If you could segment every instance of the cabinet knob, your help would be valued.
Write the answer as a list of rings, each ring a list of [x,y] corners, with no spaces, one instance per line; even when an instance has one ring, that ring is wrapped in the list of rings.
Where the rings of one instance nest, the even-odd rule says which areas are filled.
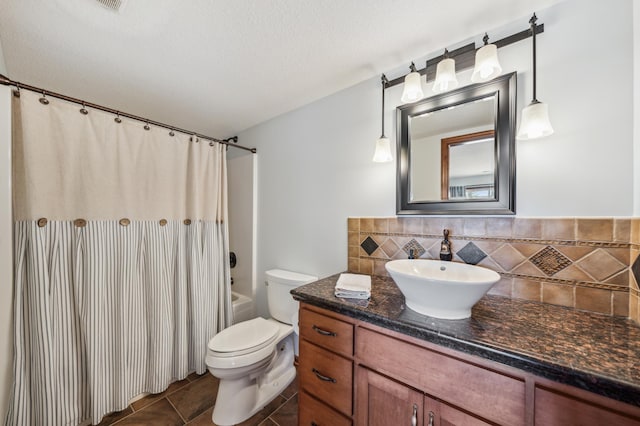
[[[433,412],[431,410],[429,413],[429,417],[428,426],[434,426],[435,417]]]
[[[413,404],[413,413],[411,419],[411,426],[415,426],[417,425],[418,409],[417,404]]]
[[[327,336],[335,337],[337,334],[334,332],[325,330],[316,326],[317,325],[313,325],[312,328],[314,330],[318,333],[322,335]]]

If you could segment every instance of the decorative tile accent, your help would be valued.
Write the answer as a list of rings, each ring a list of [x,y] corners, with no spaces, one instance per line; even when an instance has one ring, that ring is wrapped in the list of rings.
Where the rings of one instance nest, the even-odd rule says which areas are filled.
[[[542,271],[549,276],[552,276],[568,266],[573,262],[557,250],[550,246],[547,246],[530,258],[530,261]]]
[[[369,256],[379,247],[377,243],[369,236],[359,245],[363,248],[363,249]]]
[[[592,276],[598,281],[602,281],[611,276],[623,270],[626,266],[607,252],[601,249],[599,249],[577,262],[577,265],[583,270]]]
[[[461,250],[459,250],[457,254],[465,263],[475,265],[484,259],[487,255],[479,248],[472,242],[467,243]]]
[[[515,249],[509,244],[504,244],[504,245],[492,253],[491,257],[492,257],[494,261],[502,267],[504,271],[510,271],[526,259],[522,254]]]
[[[640,256],[638,256],[635,260],[631,268],[632,273],[635,278],[636,284],[637,282],[640,286]]]
[[[390,258],[394,258],[393,257],[398,251],[400,249],[393,239],[389,238],[382,245],[382,249],[386,255]]]
[[[414,250],[414,254],[415,258],[420,258],[426,251],[423,246],[418,243],[416,239],[411,239],[408,243],[403,246],[403,250],[409,257],[410,251],[410,250]]]

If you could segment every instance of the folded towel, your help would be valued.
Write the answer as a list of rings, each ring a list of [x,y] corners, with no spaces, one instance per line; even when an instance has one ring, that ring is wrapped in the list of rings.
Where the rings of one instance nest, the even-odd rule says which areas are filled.
[[[357,274],[343,273],[339,277],[335,286],[336,290],[342,290],[358,292],[371,292],[371,277],[368,275]]]
[[[335,289],[334,294],[336,297],[354,299],[361,299],[365,300],[370,298],[370,292],[364,292],[342,291],[336,290]]]
[[[356,299],[369,299],[371,295],[371,277],[367,275],[353,274],[344,273],[340,275],[335,287],[334,293],[336,297]]]

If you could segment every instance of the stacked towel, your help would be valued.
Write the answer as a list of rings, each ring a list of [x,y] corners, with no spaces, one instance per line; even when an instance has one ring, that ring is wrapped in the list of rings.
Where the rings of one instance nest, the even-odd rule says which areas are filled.
[[[367,275],[343,273],[340,276],[336,284],[334,292],[335,296],[344,298],[361,299],[369,299],[371,295],[371,277]]]

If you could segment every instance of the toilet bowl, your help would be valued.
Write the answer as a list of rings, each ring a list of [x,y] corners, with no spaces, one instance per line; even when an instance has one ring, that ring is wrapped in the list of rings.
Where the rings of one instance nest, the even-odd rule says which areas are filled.
[[[267,319],[260,317],[237,323],[219,333],[209,341],[206,363],[211,374],[220,379],[220,383],[212,417],[214,423],[220,426],[234,425],[247,419],[262,409],[278,395],[294,380],[296,373],[294,365],[295,346],[294,331],[292,320],[297,312],[297,303],[288,292],[295,287],[318,280],[314,276],[276,269],[266,272],[267,296],[271,318]]]

